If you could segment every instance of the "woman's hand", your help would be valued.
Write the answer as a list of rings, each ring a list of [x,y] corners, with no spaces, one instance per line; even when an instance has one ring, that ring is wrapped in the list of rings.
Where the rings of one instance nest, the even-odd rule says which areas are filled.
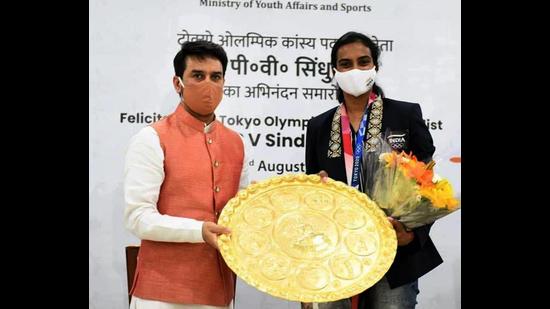
[[[321,182],[324,183],[326,183],[328,179],[328,173],[326,171],[322,170],[317,174],[321,177]]]
[[[407,245],[414,240],[414,232],[409,232],[405,230],[405,228],[402,223],[395,219],[391,217],[388,217],[388,219],[394,228],[395,229],[398,243],[398,246],[403,246]]]

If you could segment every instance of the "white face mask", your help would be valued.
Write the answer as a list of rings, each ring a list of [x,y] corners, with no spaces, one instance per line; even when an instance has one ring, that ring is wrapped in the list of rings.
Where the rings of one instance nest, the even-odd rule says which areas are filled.
[[[336,71],[334,77],[336,80],[338,85],[343,91],[356,97],[357,97],[367,92],[372,88],[376,74],[376,67],[371,68],[373,69],[367,70],[354,69],[344,72]]]

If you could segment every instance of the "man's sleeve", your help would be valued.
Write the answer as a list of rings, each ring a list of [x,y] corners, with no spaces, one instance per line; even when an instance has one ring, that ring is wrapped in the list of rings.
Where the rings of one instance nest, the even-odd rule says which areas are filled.
[[[146,127],[136,134],[131,140],[127,150],[124,172],[124,195],[126,206],[124,214],[125,227],[140,239],[157,241],[174,242],[188,242],[195,243],[204,242],[202,235],[202,221],[186,218],[159,214],[157,207],[157,203],[161,186],[164,180],[164,154],[161,148],[158,135],[152,127]]]

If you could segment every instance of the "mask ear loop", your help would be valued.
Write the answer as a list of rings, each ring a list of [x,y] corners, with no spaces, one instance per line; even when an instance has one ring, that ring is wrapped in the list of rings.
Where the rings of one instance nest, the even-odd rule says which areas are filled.
[[[182,80],[179,76],[177,77],[182,88],[182,91],[179,93],[180,97],[183,97],[183,93],[184,85]]]
[[[337,70],[335,68],[331,67],[332,73],[333,73],[332,76],[331,80],[329,82],[331,85],[337,89],[339,88],[339,86],[337,82],[335,77],[336,75]]]
[[[377,68],[376,66],[372,66],[374,67],[370,70],[374,70],[375,77],[368,78],[370,79],[366,81],[367,88],[368,87],[369,87],[371,91],[373,87],[375,82],[375,78],[377,74]],[[369,85],[370,83],[370,87]]]

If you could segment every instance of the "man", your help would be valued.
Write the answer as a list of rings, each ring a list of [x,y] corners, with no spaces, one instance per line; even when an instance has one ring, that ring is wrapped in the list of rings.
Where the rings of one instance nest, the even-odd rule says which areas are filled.
[[[130,308],[139,309],[160,308],[164,309],[215,308],[228,308],[235,294],[235,276],[225,263],[218,251],[217,235],[230,233],[230,229],[216,224],[219,215],[228,200],[247,184],[248,180],[245,158],[244,140],[238,134],[217,121],[214,113],[222,98],[225,72],[228,60],[225,52],[221,46],[207,41],[185,42],[174,59],[175,74],[173,84],[181,99],[174,113],[139,131],[131,140],[126,157],[124,190],[126,203],[125,216],[125,227],[142,240],[133,285],[131,291],[132,299]]]

